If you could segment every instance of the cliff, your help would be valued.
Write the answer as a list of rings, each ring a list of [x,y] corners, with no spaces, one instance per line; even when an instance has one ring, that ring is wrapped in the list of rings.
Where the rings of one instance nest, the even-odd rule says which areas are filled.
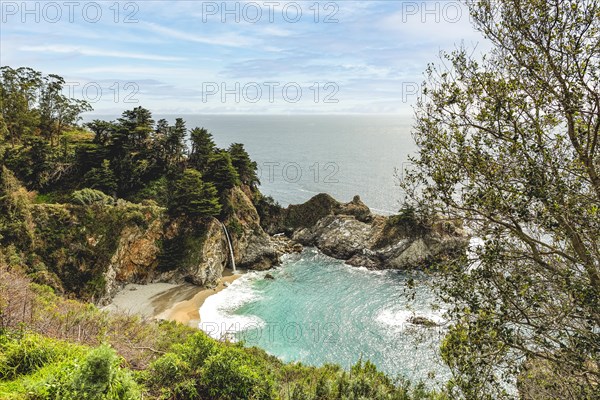
[[[140,204],[114,199],[99,192],[87,189],[76,193],[74,204],[35,204],[35,193],[26,191],[8,170],[3,169],[0,179],[4,196],[0,197],[0,241],[8,252],[28,266],[30,276],[39,283],[50,285],[59,291],[102,304],[107,302],[127,283],[171,282],[178,283],[185,281],[208,287],[216,285],[226,267],[230,267],[228,244],[220,221],[214,218],[199,220],[170,217],[166,210],[152,201],[146,201]],[[301,250],[302,245],[315,246],[329,256],[345,260],[352,265],[374,268],[412,268],[425,266],[441,258],[450,257],[466,247],[467,239],[457,223],[442,220],[425,227],[407,216],[384,217],[373,214],[357,195],[351,202],[344,204],[325,194],[317,195],[304,204],[283,208],[272,206],[266,214],[263,206],[259,207],[262,218],[252,200],[253,193],[245,187],[234,187],[225,193],[228,211],[223,222],[230,234],[236,265],[241,268],[263,270],[278,265],[281,254]],[[274,235],[282,231],[286,236]]]
[[[240,268],[261,270],[268,269],[275,265],[279,264],[279,257],[281,253],[277,248],[276,242],[263,230],[258,213],[248,194],[238,187],[234,187],[230,192],[229,196],[231,207],[233,211],[225,223],[230,233],[233,245],[236,263]]]
[[[215,218],[199,220],[171,217],[164,208],[149,200],[140,204],[111,198],[100,192],[87,189],[74,193],[72,203],[36,203],[36,194],[26,190],[7,168],[0,170],[0,245],[17,262],[27,266],[29,276],[37,282],[54,287],[56,291],[103,304],[109,302],[119,289],[128,283],[172,282],[177,283],[185,281],[208,287],[216,285],[226,267],[230,265],[228,244],[220,221]],[[285,250],[280,241],[273,239],[261,229],[259,216],[248,194],[236,187],[227,193],[227,200],[232,209],[225,222],[232,238],[236,264],[245,269],[267,269],[279,262],[279,257]]]

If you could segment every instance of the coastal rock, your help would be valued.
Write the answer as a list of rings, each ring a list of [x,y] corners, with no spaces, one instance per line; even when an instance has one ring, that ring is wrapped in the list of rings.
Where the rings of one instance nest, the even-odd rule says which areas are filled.
[[[243,268],[258,270],[265,270],[279,264],[279,255],[273,240],[262,228],[260,224],[260,218],[257,211],[249,197],[243,190],[238,187],[234,187],[230,192],[230,199],[234,213],[232,217],[226,223],[233,243],[234,253],[236,264]]]
[[[360,196],[356,195],[351,202],[342,205],[334,212],[337,214],[354,216],[358,221],[362,222],[369,223],[373,220],[373,216],[368,206],[367,206],[361,201]]]
[[[119,236],[116,249],[112,256],[104,274],[105,288],[104,295],[98,301],[102,304],[112,299],[118,290],[127,283],[148,283],[152,278],[158,263],[157,261],[160,248],[156,245],[162,234],[162,223],[161,219],[155,219],[145,229],[139,225],[134,225],[126,226],[122,231]]]
[[[294,241],[282,234],[271,237],[272,242],[275,248],[277,253],[280,257],[285,254],[298,253],[302,253],[303,247],[301,244]]]
[[[215,286],[221,277],[228,260],[228,251],[226,238],[219,221],[213,218],[208,224],[205,241],[201,249],[199,262],[191,266],[185,273],[186,280],[200,286]]]
[[[349,259],[356,254],[362,252],[371,233],[370,225],[356,220],[354,216],[342,215],[331,215],[321,219],[312,229],[304,229],[292,237],[303,245],[313,245],[317,247],[327,255],[337,258],[345,259]]]
[[[328,194],[322,193],[313,197],[305,203],[296,205],[291,205],[286,208],[282,208],[277,206],[270,206],[268,212],[263,210],[261,224],[267,233],[274,235],[280,233],[284,233],[290,236],[295,232],[304,228],[311,228],[323,218],[329,215],[333,215],[340,207],[340,203]]]
[[[375,269],[404,269],[425,267],[441,259],[453,256],[467,248],[468,239],[456,221],[437,221],[428,227],[405,218],[387,217],[372,214],[367,206],[356,195],[350,203],[332,203],[330,196],[318,195],[302,205],[289,207],[280,213],[292,218],[291,222],[285,220],[279,221],[281,227],[297,227],[289,233],[292,240],[306,246],[315,246],[328,256],[344,260],[350,265]],[[298,215],[312,215],[303,225],[297,220]],[[316,212],[310,214],[310,205],[318,205]],[[321,217],[314,223],[315,216]]]
[[[418,325],[426,327],[435,327],[439,326],[439,324],[425,317],[419,316],[413,316],[408,319],[408,322],[414,325]]]

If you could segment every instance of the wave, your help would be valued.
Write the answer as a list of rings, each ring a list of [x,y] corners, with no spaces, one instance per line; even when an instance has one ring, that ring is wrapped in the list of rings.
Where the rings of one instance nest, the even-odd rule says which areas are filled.
[[[411,310],[383,309],[376,315],[375,319],[379,324],[392,329],[393,332],[401,332],[410,327],[411,328],[417,326],[409,321],[413,317],[423,317],[439,325],[443,325],[447,322],[443,316],[445,310],[432,311],[432,310],[413,311]]]
[[[249,303],[260,300],[261,298],[254,289],[252,283],[256,280],[264,277],[265,272],[249,272],[233,282],[226,288],[220,292],[208,297],[200,308],[200,313],[202,321],[199,325],[199,328],[212,337],[219,340],[224,339],[235,341],[236,335],[249,329],[265,327],[265,321],[256,316],[235,314],[236,310]]]

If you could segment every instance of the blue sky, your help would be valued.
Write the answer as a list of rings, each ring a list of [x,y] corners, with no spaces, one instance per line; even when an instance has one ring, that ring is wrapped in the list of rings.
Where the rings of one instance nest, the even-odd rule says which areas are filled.
[[[2,0],[0,11],[0,64],[13,67],[29,66],[46,73],[56,73],[66,78],[74,97],[89,99],[97,113],[115,113],[140,104],[157,113],[232,113],[275,114],[328,113],[409,114],[427,63],[437,61],[440,50],[450,51],[462,44],[482,54],[487,47],[483,37],[472,29],[466,9],[457,1],[295,1],[177,1],[15,2]]]

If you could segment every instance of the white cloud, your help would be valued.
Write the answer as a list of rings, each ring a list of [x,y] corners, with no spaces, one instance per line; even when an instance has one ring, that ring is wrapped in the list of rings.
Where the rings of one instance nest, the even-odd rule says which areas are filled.
[[[238,47],[248,47],[256,44],[255,40],[248,37],[237,34],[227,33],[210,36],[206,35],[199,35],[170,28],[155,23],[151,23],[142,23],[141,26],[146,29],[158,34],[177,39],[193,42],[219,46]]]
[[[184,58],[149,54],[96,49],[78,46],[58,45],[48,45],[44,46],[26,46],[20,47],[20,51],[48,53],[77,54],[87,56],[99,57],[122,58],[146,60],[159,61],[177,61],[184,60]]]

